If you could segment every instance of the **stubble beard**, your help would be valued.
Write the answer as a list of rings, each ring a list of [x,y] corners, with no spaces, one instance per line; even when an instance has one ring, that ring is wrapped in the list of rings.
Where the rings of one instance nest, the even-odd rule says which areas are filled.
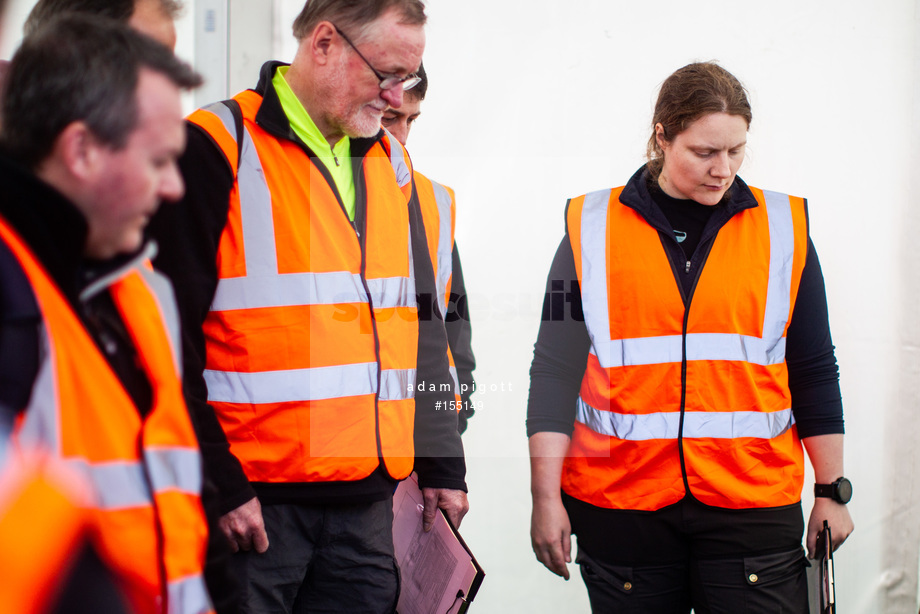
[[[335,127],[345,135],[352,138],[367,138],[376,136],[380,129],[380,122],[383,111],[375,115],[368,110],[367,102],[356,104],[350,99],[346,90],[343,86],[347,73],[345,60],[330,74],[323,79],[322,87],[330,93],[328,97],[329,103],[328,123]]]

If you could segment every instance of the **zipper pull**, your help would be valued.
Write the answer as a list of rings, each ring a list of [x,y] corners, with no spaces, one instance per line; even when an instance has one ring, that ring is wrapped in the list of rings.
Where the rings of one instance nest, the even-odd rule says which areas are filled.
[[[691,261],[688,260],[686,263],[685,270],[685,274],[689,274],[691,266]]]

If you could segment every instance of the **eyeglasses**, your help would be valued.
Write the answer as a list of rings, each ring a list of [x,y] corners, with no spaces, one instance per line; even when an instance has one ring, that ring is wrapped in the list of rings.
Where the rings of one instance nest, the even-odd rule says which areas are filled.
[[[376,69],[361,53],[352,41],[336,26],[334,26],[336,31],[349,45],[372,71],[379,80],[379,88],[382,90],[388,90],[400,84],[403,90],[408,90],[420,83],[422,79],[415,74],[411,74],[404,77],[392,76],[394,75],[387,76]]]

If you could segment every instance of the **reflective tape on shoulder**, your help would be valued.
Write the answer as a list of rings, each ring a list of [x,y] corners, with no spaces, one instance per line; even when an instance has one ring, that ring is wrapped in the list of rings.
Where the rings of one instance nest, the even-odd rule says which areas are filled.
[[[764,320],[763,339],[767,345],[765,352],[776,354],[772,348],[782,340],[791,309],[791,291],[795,245],[795,232],[790,199],[787,195],[775,192],[763,191],[769,221],[770,243],[770,258],[768,287]],[[782,353],[784,359],[784,347]]]
[[[589,193],[584,198],[581,219],[581,253],[582,273],[581,288],[584,318],[594,347],[599,348],[609,342],[611,337],[608,309],[609,304],[607,278],[607,223],[609,203],[612,191],[608,189]],[[603,359],[606,351],[598,348],[598,357],[602,366],[608,368]]]

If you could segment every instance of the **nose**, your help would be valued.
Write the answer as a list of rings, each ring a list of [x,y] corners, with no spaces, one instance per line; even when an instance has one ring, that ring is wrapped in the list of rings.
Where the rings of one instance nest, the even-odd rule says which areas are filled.
[[[391,107],[396,108],[401,107],[403,101],[404,91],[401,84],[398,84],[390,88],[381,91],[381,96]]]
[[[731,176],[731,170],[729,162],[729,157],[727,152],[721,152],[713,159],[713,165],[709,173],[714,177],[719,178],[727,178]]]
[[[176,163],[170,163],[162,175],[160,185],[159,196],[162,201],[169,202],[174,202],[180,200],[184,194],[185,185]]]

